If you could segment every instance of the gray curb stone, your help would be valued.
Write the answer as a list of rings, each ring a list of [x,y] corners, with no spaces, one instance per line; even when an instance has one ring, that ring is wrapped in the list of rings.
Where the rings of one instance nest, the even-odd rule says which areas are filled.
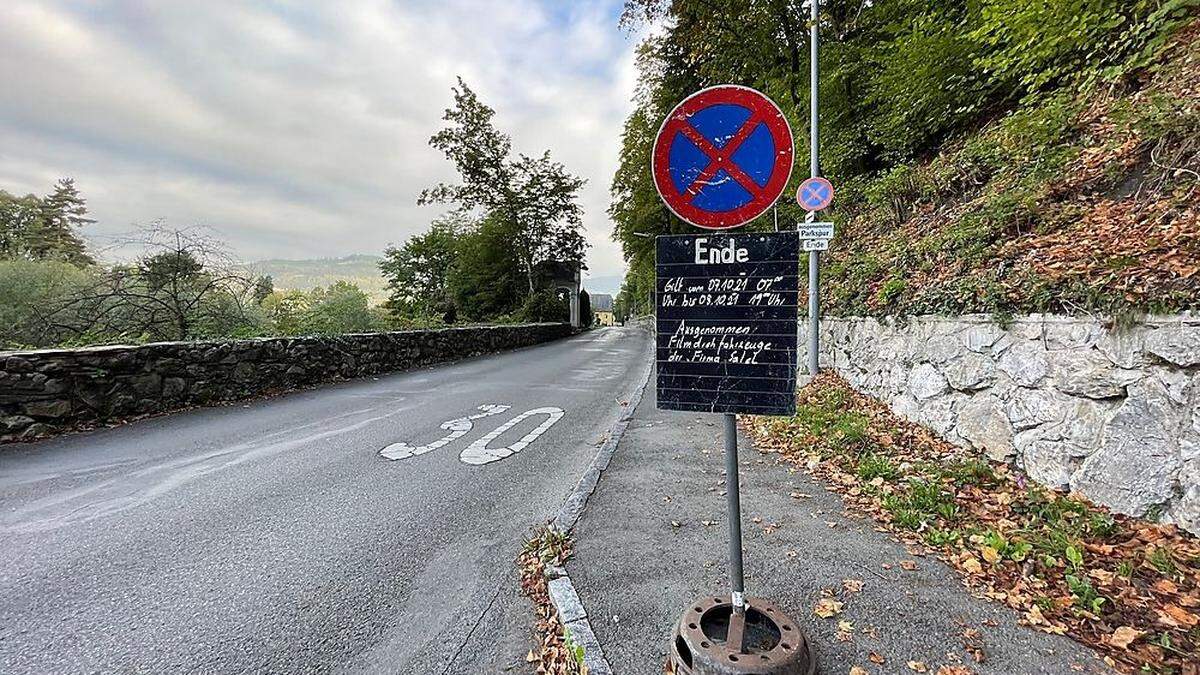
[[[590,625],[586,611],[565,569],[554,566],[547,566],[544,573],[548,583],[548,594],[567,636],[584,650],[584,664],[591,675],[613,675],[614,671],[604,655],[598,640]],[[588,499],[595,489],[602,473],[607,467],[638,406],[653,371],[653,360],[648,358],[646,371],[641,383],[630,395],[625,410],[610,431],[608,437],[575,487],[560,508],[551,526],[561,532],[570,532],[582,514]]]

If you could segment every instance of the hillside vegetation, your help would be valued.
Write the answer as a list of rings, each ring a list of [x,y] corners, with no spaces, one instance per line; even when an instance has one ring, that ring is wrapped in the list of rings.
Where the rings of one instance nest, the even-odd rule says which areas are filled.
[[[823,310],[839,315],[992,312],[1002,315],[1033,311],[1122,314],[1179,310],[1200,305],[1200,133],[1197,0],[1079,0],[935,2],[829,0],[821,4],[821,166],[838,188],[834,208],[822,215],[837,222],[838,235],[823,261]],[[612,184],[615,234],[631,267],[619,302],[629,307],[644,304],[653,278],[653,234],[695,232],[660,204],[649,171],[649,150],[660,122],[676,103],[700,88],[726,82],[758,87],[782,106],[796,136],[796,169],[777,210],[781,227],[791,227],[805,215],[793,202],[795,187],[808,173],[808,6],[787,0],[748,3],[630,0],[625,19],[635,24],[650,19],[663,25],[641,44],[635,109],[626,122],[620,166]],[[749,229],[770,229],[770,214]]]
[[[309,291],[319,287],[326,287],[339,281],[353,284],[369,296],[373,304],[379,304],[387,298],[386,283],[380,273],[379,264],[382,260],[382,256],[359,254],[335,258],[307,259],[300,260],[274,259],[257,261],[246,265],[257,276],[270,276],[275,289]]]
[[[1200,45],[1198,26],[1175,38],[1156,67],[1144,70],[1131,87],[1102,86],[1081,95],[1067,90],[1048,95],[990,123],[971,137],[951,143],[931,161],[898,166],[866,185],[850,206],[840,210],[843,231],[827,259],[823,302],[831,311],[843,314],[884,314],[990,312],[1163,312],[1200,306]]]

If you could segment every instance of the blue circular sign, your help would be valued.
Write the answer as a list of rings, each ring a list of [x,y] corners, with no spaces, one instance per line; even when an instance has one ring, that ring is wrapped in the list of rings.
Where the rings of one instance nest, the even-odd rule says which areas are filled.
[[[800,205],[810,212],[823,210],[829,207],[833,199],[834,193],[833,186],[827,179],[820,177],[812,177],[804,181],[799,187],[797,193],[797,200]]]

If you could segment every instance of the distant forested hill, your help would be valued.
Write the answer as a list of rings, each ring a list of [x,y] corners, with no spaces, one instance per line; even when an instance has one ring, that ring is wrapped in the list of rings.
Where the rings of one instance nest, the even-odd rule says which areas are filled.
[[[247,267],[259,275],[268,275],[272,277],[275,289],[309,290],[315,287],[326,287],[337,281],[351,282],[369,295],[375,304],[386,300],[386,287],[378,267],[380,256],[360,254],[336,258],[297,260],[274,259],[248,263]]]

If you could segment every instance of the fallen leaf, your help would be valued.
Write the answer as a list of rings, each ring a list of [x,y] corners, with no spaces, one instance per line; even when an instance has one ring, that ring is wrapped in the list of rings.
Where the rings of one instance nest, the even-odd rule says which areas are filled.
[[[991,564],[996,564],[1002,558],[996,549],[986,545],[981,548],[981,555],[985,561]]]
[[[918,565],[915,561],[911,560],[901,560],[899,564],[901,568],[907,571],[914,571],[918,569]]]
[[[1143,633],[1129,626],[1120,626],[1111,635],[1109,639],[1109,644],[1120,649],[1127,649],[1129,645],[1140,637]]]
[[[843,619],[838,621],[838,629],[845,632],[850,633],[854,631],[854,627],[852,622]]]
[[[928,673],[928,668],[924,662],[911,660],[907,662],[907,667],[911,670],[918,673]]]
[[[868,660],[878,665],[881,665],[885,663],[885,659],[882,655],[875,651],[871,651],[868,655]]]
[[[850,593],[856,593],[861,592],[864,586],[864,581],[857,579],[847,578],[842,580],[843,589]]]
[[[834,600],[830,598],[822,598],[817,604],[812,612],[822,618],[830,618],[841,612],[843,606],[842,602]]]
[[[1038,605],[1034,605],[1026,612],[1025,617],[1029,624],[1035,626],[1046,624],[1045,618],[1039,606]]]
[[[856,666],[852,666],[849,672],[849,675],[869,675],[868,671],[862,667]]]
[[[972,671],[965,666],[957,665],[951,666],[946,665],[939,667],[935,674],[936,675],[974,675]]]
[[[1176,627],[1181,627],[1190,629],[1200,623],[1200,617],[1185,610],[1177,605],[1172,604],[1168,604],[1159,609],[1159,622]]]
[[[967,556],[962,562],[963,567],[969,574],[982,574],[982,566],[978,559],[973,556]]]
[[[1175,583],[1168,579],[1160,579],[1154,583],[1152,587],[1158,592],[1166,594],[1174,594],[1178,592],[1178,587]]]

